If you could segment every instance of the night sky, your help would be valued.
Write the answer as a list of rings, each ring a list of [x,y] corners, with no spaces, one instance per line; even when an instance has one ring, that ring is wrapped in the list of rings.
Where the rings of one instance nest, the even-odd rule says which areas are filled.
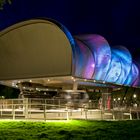
[[[111,1],[105,0],[13,0],[12,4],[4,6],[4,10],[0,11],[0,30],[1,30],[13,24],[23,20],[28,19],[40,17],[45,17],[54,19],[60,22],[68,28],[72,35],[82,34],[87,33],[99,34],[105,37],[111,46],[118,45],[123,45],[127,47],[131,52],[133,54],[133,58],[137,58],[139,56],[140,52],[140,0],[109,0]]]

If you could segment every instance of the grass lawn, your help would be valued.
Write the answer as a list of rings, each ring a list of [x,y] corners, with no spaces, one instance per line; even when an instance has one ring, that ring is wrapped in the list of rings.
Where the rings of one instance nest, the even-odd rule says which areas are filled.
[[[75,120],[71,121],[67,121],[59,122],[61,121],[51,122],[45,122],[25,121],[0,121],[0,140],[31,140],[29,139],[36,140],[86,140],[135,140],[140,140],[140,121],[90,121],[78,120]]]

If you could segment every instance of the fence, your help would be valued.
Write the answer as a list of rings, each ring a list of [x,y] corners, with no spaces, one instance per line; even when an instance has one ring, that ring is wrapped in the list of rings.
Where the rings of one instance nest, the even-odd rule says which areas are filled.
[[[47,120],[62,120],[67,119],[65,120],[74,119],[92,119],[99,120],[114,119],[112,120],[120,119],[118,120],[127,119],[139,119],[140,115],[140,110],[139,108],[135,108],[113,107],[112,108],[108,110],[104,109],[99,106],[98,101],[91,100],[90,99],[88,103],[83,103],[78,100],[79,101],[74,103],[70,102],[65,101],[67,100],[61,99],[37,99],[31,98],[33,99],[24,98],[26,99],[1,99],[0,102],[0,118],[3,119],[28,119]]]

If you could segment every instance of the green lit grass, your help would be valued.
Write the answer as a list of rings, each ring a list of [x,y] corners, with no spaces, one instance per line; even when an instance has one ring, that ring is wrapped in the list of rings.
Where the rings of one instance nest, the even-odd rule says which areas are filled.
[[[131,140],[139,140],[140,138],[140,121],[82,121],[78,120],[80,121],[73,121],[53,122],[43,122],[23,121],[0,121],[0,140],[31,140],[29,139],[36,140],[64,140],[103,140],[126,140],[124,139]]]

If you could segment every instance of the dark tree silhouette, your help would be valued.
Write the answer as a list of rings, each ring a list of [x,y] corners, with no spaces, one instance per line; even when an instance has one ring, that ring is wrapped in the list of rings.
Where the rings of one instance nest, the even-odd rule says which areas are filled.
[[[7,99],[12,98],[18,98],[18,96],[20,92],[18,89],[16,89],[2,85],[0,85],[0,98],[4,97],[5,98]]]
[[[11,4],[11,1],[13,0],[0,0],[0,8],[2,11],[3,7],[6,3]]]

